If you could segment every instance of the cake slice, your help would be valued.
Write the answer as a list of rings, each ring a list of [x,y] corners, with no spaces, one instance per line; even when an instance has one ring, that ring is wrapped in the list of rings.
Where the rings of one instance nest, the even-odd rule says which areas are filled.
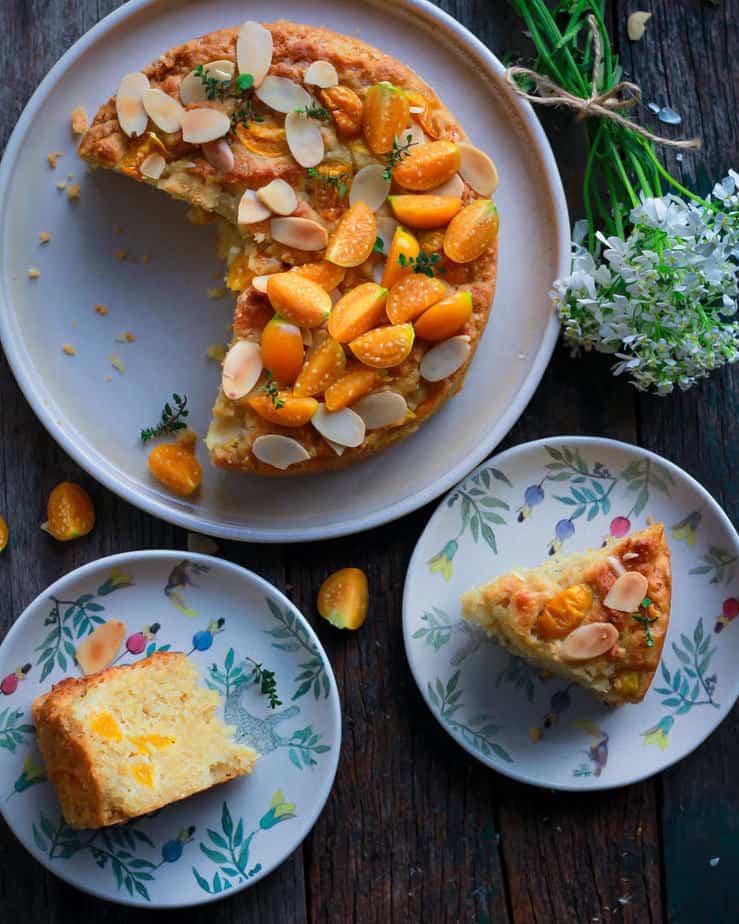
[[[215,714],[220,701],[217,692],[199,686],[197,667],[182,653],[159,652],[132,665],[112,668],[90,676],[65,679],[33,703],[33,720],[47,773],[56,790],[66,823],[77,829],[112,825],[149,812],[252,770],[258,755],[251,749],[232,742],[233,727],[225,726]]]
[[[506,649],[535,667],[579,684],[610,704],[639,703],[646,695],[660,659],[669,620],[671,597],[670,555],[662,523],[656,523],[621,540],[611,540],[601,549],[552,558],[539,567],[510,572],[462,595],[463,617],[482,628]]]

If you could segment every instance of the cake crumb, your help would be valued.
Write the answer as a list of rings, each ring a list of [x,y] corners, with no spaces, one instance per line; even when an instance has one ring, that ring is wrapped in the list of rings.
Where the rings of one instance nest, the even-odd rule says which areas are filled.
[[[63,156],[62,152],[52,152],[47,155],[47,159],[51,169],[55,169],[58,165],[58,161],[61,156]]]
[[[143,255],[141,259],[141,262],[145,264],[149,263],[151,259],[150,255]]]
[[[214,288],[210,288],[206,290],[206,294],[208,298],[214,300],[222,298],[227,295],[227,289],[224,287],[218,287]]]
[[[122,374],[125,370],[125,366],[122,360],[115,354],[111,354],[109,358],[112,365],[118,372]]]
[[[80,199],[81,189],[79,183],[70,184],[67,188],[67,195],[69,200],[71,201]]]
[[[47,244],[51,239],[51,233],[43,231],[39,233],[39,240],[41,244]]]
[[[194,452],[197,445],[198,436],[191,428],[187,427],[181,431],[180,430],[176,439],[176,443],[184,449],[188,451]]]
[[[95,313],[101,316],[105,316],[109,313],[109,309],[103,304],[95,304],[94,309]]]
[[[126,331],[117,336],[116,339],[117,342],[128,343],[132,343],[136,341],[136,337],[133,333]]]
[[[118,234],[122,234],[124,230],[122,226],[118,224],[114,226],[114,232]]]
[[[35,267],[30,267],[28,270],[28,277],[32,279],[36,279],[40,277],[41,273],[39,269]]]
[[[115,250],[115,255],[118,260],[122,262],[126,260],[127,256],[126,252],[123,248],[119,248]]]
[[[56,183],[57,190],[58,189],[61,191],[65,189],[67,184],[65,180],[61,180]]]
[[[107,383],[112,382],[112,377],[109,375],[108,375],[104,377],[104,381]]]
[[[85,133],[89,126],[89,122],[86,110],[84,106],[78,106],[71,112],[71,128],[73,133],[80,135]]]
[[[74,346],[68,343],[65,343],[62,348],[63,352],[67,355],[72,356],[76,356],[77,352]]]
[[[224,344],[213,344],[207,347],[206,353],[208,358],[217,362],[221,362],[225,359],[226,351]]]

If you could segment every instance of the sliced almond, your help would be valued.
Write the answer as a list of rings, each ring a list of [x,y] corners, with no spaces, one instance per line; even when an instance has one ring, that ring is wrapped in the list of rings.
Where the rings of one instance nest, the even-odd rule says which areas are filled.
[[[251,284],[254,289],[259,292],[265,294],[267,293],[267,284],[270,274],[265,275],[261,275],[253,277],[251,281]]]
[[[180,103],[163,91],[157,88],[150,88],[144,91],[142,98],[144,109],[153,122],[165,133],[174,133],[180,130],[185,111]]]
[[[630,613],[636,611],[647,593],[648,587],[647,579],[640,572],[632,571],[626,571],[613,584],[603,601],[604,606],[623,612]]]
[[[459,174],[455,173],[452,177],[443,184],[429,191],[428,195],[433,195],[460,198],[464,195],[465,186],[463,181]]]
[[[339,82],[337,71],[333,64],[324,60],[319,60],[313,62],[304,74],[304,82],[307,84],[317,86],[324,89],[336,86]]]
[[[166,166],[166,162],[163,156],[158,153],[151,153],[142,162],[140,168],[141,174],[149,179],[158,180],[161,176]]]
[[[286,117],[285,122],[286,140],[291,153],[295,160],[302,166],[307,168],[316,166],[321,162],[324,156],[324,145],[322,133],[317,122],[300,113],[292,111]]]
[[[428,139],[422,128],[418,124],[414,122],[404,130],[397,136],[398,143],[401,147],[410,144],[416,145],[426,143]]]
[[[236,343],[230,348],[225,358],[222,369],[222,388],[226,397],[232,400],[237,400],[252,390],[259,379],[262,371],[261,351],[259,345],[251,341],[244,340]]]
[[[224,82],[233,80],[236,65],[233,61],[226,59],[218,59],[204,65],[203,69],[206,74],[214,79]]]
[[[373,430],[395,425],[404,421],[408,413],[408,406],[402,395],[392,391],[384,391],[366,396],[353,405],[352,409],[363,419],[367,430]]]
[[[354,447],[360,446],[365,437],[366,427],[364,422],[358,414],[348,407],[332,413],[326,410],[325,404],[319,404],[318,408],[311,419],[311,423],[320,434],[326,439],[341,446]]]
[[[237,221],[239,225],[247,225],[257,223],[270,218],[271,212],[257,197],[256,191],[247,189],[243,194],[238,207],[238,214]]]
[[[126,634],[125,624],[117,620],[109,620],[99,626],[76,648],[75,655],[77,662],[85,675],[96,673],[110,666],[115,659]]]
[[[317,251],[325,248],[328,241],[328,233],[324,227],[311,219],[291,217],[272,219],[270,223],[270,235],[272,239],[289,247],[306,251]]]
[[[297,207],[297,196],[292,186],[282,179],[275,179],[265,186],[257,190],[257,198],[274,213],[284,216],[290,215]]]
[[[383,245],[383,252],[387,253],[399,223],[393,218],[385,216],[376,217],[377,235],[381,240]]]
[[[233,170],[235,162],[233,151],[225,138],[220,138],[216,140],[202,144],[202,151],[204,156],[208,163],[221,173],[229,173]]]
[[[584,661],[599,657],[611,649],[618,639],[619,633],[615,626],[609,623],[596,622],[580,626],[568,635],[563,641],[560,647],[560,654],[563,659],[574,661]]]
[[[345,451],[346,451],[346,447],[340,445],[335,443],[330,440],[326,440],[326,442],[329,446],[336,454],[338,456],[342,456]]]
[[[116,97],[116,110],[118,121],[124,133],[130,137],[134,137],[143,134],[148,124],[148,116],[143,104],[143,95],[149,87],[149,79],[138,71],[124,76],[119,85]]]
[[[181,125],[183,141],[194,144],[201,144],[213,141],[224,136],[230,131],[231,125],[230,118],[223,112],[209,108],[197,108],[185,112]]]
[[[497,170],[491,158],[485,153],[468,142],[459,142],[458,147],[461,157],[459,172],[460,176],[481,196],[490,196],[498,188],[498,175]]]
[[[652,13],[644,11],[635,11],[628,16],[627,23],[627,33],[630,40],[637,41],[643,37],[647,21],[651,18]]]
[[[207,101],[207,94],[201,77],[192,72],[183,77],[179,89],[181,103],[186,106]]]
[[[236,51],[239,74],[252,74],[255,87],[259,87],[263,81],[271,65],[273,50],[273,42],[272,33],[261,25],[253,21],[246,21],[241,27],[237,41]]]
[[[391,180],[385,177],[385,167],[380,164],[369,164],[358,171],[352,182],[349,198],[350,206],[362,201],[373,211],[379,209],[387,199],[391,185]]]
[[[274,434],[257,437],[252,446],[252,452],[258,460],[277,469],[284,470],[293,465],[310,459],[310,455],[300,443],[292,438]]]
[[[409,106],[409,113],[413,115],[422,114],[425,110],[426,106]]]
[[[255,96],[266,105],[277,112],[288,113],[300,108],[309,107],[313,101],[309,93],[301,86],[294,81],[287,78],[272,76],[266,76],[261,85],[255,92]]]
[[[458,370],[469,357],[471,349],[468,336],[460,335],[441,342],[426,353],[420,363],[420,374],[427,381],[434,382],[443,380]]]
[[[607,556],[607,561],[610,566],[616,575],[620,576],[625,574],[625,569],[621,561],[613,556]]]

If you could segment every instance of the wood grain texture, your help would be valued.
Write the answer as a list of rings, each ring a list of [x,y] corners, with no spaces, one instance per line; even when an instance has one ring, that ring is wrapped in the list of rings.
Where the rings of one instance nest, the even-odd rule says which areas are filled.
[[[222,544],[221,555],[249,567],[287,591],[316,627],[334,666],[343,707],[343,744],[336,784],[324,812],[302,847],[267,880],[236,896],[186,914],[188,922],[370,923],[497,924],[616,922],[687,924],[734,921],[738,897],[739,804],[737,710],[700,750],[659,778],[618,791],[583,796],[534,790],[482,768],[441,731],[416,690],[402,649],[401,606],[404,577],[412,549],[433,508],[429,507],[392,525],[340,541],[285,547]],[[134,548],[185,547],[186,534],[130,507],[83,474],[50,439],[33,415],[0,356],[0,508],[13,526],[13,545],[0,565],[0,636],[33,597],[64,572],[102,555]],[[642,399],[625,383],[611,378],[604,356],[574,361],[560,347],[531,403],[502,446],[556,434],[603,434],[652,448],[696,475],[736,519],[739,501],[735,472],[739,449],[737,374],[725,371],[690,393],[665,399]],[[645,98],[672,104],[685,118],[679,132],[702,134],[705,150],[677,167],[704,189],[737,161],[739,126],[736,118],[739,0],[725,0],[716,8],[699,0],[647,0],[639,5],[655,12],[643,42],[633,45],[625,37],[625,21],[634,4],[616,0],[607,6],[627,71],[644,86]],[[0,146],[4,144],[33,87],[74,40],[119,3],[115,0],[4,0],[0,7],[0,58],[6,65],[0,88]],[[0,896],[4,919],[83,924],[154,921],[155,913],[129,910],[86,897],[40,869],[0,823]],[[316,619],[315,596],[326,574],[347,564],[365,568],[372,588],[372,613],[361,633],[338,633]],[[100,525],[89,538],[66,546],[55,543],[38,530],[49,489],[63,477],[81,482],[94,496]],[[527,45],[509,5],[478,0],[444,0],[440,4],[498,53]],[[561,168],[573,217],[579,217],[583,156],[581,132],[568,115],[546,111],[542,116]],[[156,913],[157,921],[182,920],[182,912]],[[717,868],[707,864],[710,856],[722,857]]]

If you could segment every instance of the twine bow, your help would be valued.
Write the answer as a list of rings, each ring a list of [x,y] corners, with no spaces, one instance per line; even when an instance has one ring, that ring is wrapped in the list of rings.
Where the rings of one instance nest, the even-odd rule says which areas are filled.
[[[700,139],[673,140],[659,136],[622,115],[620,111],[630,111],[641,101],[641,88],[631,81],[622,80],[601,94],[597,89],[601,63],[601,44],[599,30],[594,16],[590,15],[588,21],[593,39],[594,61],[592,73],[591,95],[587,98],[575,95],[545,76],[525,67],[515,66],[507,68],[505,75],[507,82],[518,94],[533,104],[549,106],[564,105],[577,112],[577,120],[593,117],[608,119],[642,136],[652,142],[684,150],[698,150],[701,145]],[[534,83],[536,92],[530,93],[523,90],[517,81],[516,77],[526,77]]]

